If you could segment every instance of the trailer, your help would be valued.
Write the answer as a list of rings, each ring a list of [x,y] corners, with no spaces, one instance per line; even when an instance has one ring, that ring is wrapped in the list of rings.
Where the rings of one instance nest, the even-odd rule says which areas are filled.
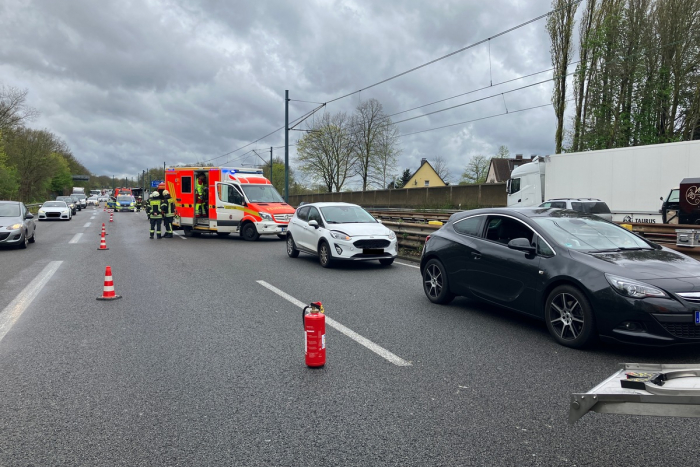
[[[700,364],[655,364],[623,363],[618,371],[586,393],[575,393],[571,395],[568,423],[572,424],[589,412],[650,416],[687,417],[700,417]]]
[[[684,178],[692,176],[700,176],[700,141],[690,141],[551,155],[515,168],[507,185],[509,207],[520,207],[537,206],[548,199],[561,198],[596,198],[606,202],[613,214],[613,221],[644,223],[662,223],[660,198],[666,199],[672,189],[677,189]]]

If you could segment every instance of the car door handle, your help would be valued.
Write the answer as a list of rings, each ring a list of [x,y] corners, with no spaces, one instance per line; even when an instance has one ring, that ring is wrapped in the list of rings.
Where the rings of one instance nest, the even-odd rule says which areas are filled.
[[[472,252],[471,255],[473,258],[473,259],[477,260],[481,258],[481,254],[476,252]]]
[[[221,206],[216,206],[217,209],[222,209],[225,207]]]

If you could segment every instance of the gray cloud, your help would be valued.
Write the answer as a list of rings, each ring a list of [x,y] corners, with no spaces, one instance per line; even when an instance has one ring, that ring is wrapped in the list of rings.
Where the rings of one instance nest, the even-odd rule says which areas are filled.
[[[458,0],[393,2],[322,0],[303,2],[274,1],[152,0],[146,2],[117,0],[5,0],[0,7],[0,82],[29,90],[30,103],[43,113],[35,125],[55,132],[67,142],[77,156],[93,173],[134,176],[144,168],[214,158],[255,140],[284,124],[284,89],[290,89],[291,98],[322,102],[359,89],[494,34],[549,10],[549,1],[495,0],[487,3]],[[391,113],[549,68],[549,44],[543,20],[491,41],[489,62],[488,46],[482,45],[400,78],[328,105],[326,110],[351,112],[360,99],[376,98]],[[455,181],[471,155],[494,153],[499,145],[507,145],[512,153],[541,154],[552,152],[555,119],[549,107],[401,138],[401,168],[416,169],[422,157],[440,155],[448,160]],[[501,113],[550,102],[551,83],[528,89],[499,97],[399,124],[400,133],[408,133]],[[395,121],[501,92],[551,77],[550,72],[393,117]],[[282,131],[250,147],[266,148],[283,144]],[[314,105],[291,102],[290,114],[296,118]],[[238,163],[245,150],[216,160]]]

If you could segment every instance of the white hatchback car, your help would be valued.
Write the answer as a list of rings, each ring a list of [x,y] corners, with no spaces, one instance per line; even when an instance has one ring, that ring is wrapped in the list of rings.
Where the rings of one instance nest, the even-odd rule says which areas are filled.
[[[355,261],[377,260],[384,266],[391,265],[398,254],[398,245],[395,233],[383,225],[362,208],[354,204],[320,202],[300,206],[290,221],[286,239],[288,255],[293,258],[297,257],[300,251],[318,256],[321,266],[330,267],[334,262],[342,260]]]

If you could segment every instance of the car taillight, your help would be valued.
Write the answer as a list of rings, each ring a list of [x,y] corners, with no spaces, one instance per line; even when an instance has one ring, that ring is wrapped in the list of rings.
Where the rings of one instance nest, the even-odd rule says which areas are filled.
[[[427,235],[425,241],[426,244],[430,238],[430,235]]]

